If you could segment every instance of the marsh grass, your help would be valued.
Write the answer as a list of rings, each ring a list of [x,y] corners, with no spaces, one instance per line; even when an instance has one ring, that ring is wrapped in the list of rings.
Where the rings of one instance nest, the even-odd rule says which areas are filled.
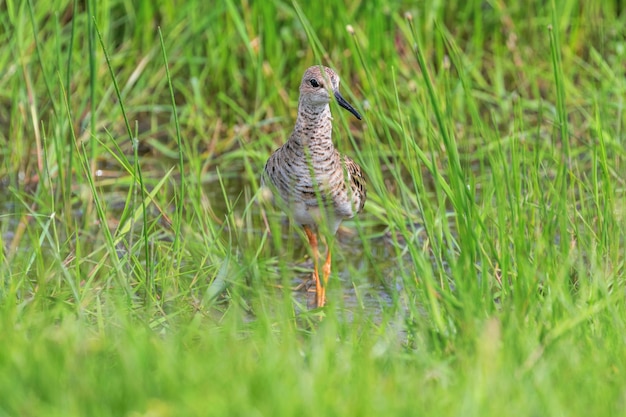
[[[377,1],[322,7],[295,2],[234,2],[157,5],[119,1],[91,2],[8,2],[0,8],[0,137],[3,142],[0,195],[0,345],[0,415],[619,415],[625,406],[624,205],[624,33],[626,17],[618,2],[587,3],[569,0],[508,5],[470,0],[463,5],[428,2],[418,5]],[[344,93],[365,117],[359,123],[334,106],[336,145],[363,167],[369,180],[366,212],[347,223],[333,244],[334,262],[328,309],[308,311],[304,294],[288,290],[308,276],[311,267],[301,231],[285,222],[282,213],[258,202],[259,174],[268,156],[287,137],[295,117],[298,85],[303,69],[319,62],[338,69]]]

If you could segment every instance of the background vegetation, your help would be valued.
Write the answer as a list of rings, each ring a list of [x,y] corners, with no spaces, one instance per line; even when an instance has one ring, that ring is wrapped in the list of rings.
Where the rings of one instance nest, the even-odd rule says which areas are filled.
[[[40,416],[329,415],[539,415],[598,416],[621,415],[626,406],[625,183],[626,12],[621,1],[438,2],[362,1],[326,4],[290,1],[239,2],[23,1],[7,1],[0,7],[0,415]],[[291,131],[297,104],[297,87],[304,69],[318,62],[334,67],[342,77],[342,92],[365,116],[361,123],[333,105],[336,146],[359,162],[368,174],[368,201],[364,214],[346,224],[333,248],[334,268],[327,309],[308,311],[304,293],[288,289],[307,278],[311,267],[300,231],[288,226],[277,211],[267,211],[268,228],[255,198],[263,164]]]

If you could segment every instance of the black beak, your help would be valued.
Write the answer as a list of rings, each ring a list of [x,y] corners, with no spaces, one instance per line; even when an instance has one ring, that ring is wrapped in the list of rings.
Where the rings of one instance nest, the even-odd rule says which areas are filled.
[[[346,109],[354,115],[357,119],[361,120],[361,116],[343,97],[338,91],[334,91],[334,95],[337,101],[340,106]]]

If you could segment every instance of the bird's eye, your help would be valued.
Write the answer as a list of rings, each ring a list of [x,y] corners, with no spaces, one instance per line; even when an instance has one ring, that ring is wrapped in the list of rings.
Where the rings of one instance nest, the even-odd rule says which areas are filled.
[[[320,86],[320,85],[316,79],[311,79],[310,82],[311,86],[315,88],[321,87]]]

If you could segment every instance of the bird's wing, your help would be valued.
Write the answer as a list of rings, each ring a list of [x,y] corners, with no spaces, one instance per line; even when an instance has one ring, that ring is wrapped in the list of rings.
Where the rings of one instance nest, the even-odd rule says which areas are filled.
[[[344,156],[345,165],[349,178],[353,201],[358,212],[362,211],[366,200],[366,181],[362,169],[357,163],[347,156]]]

